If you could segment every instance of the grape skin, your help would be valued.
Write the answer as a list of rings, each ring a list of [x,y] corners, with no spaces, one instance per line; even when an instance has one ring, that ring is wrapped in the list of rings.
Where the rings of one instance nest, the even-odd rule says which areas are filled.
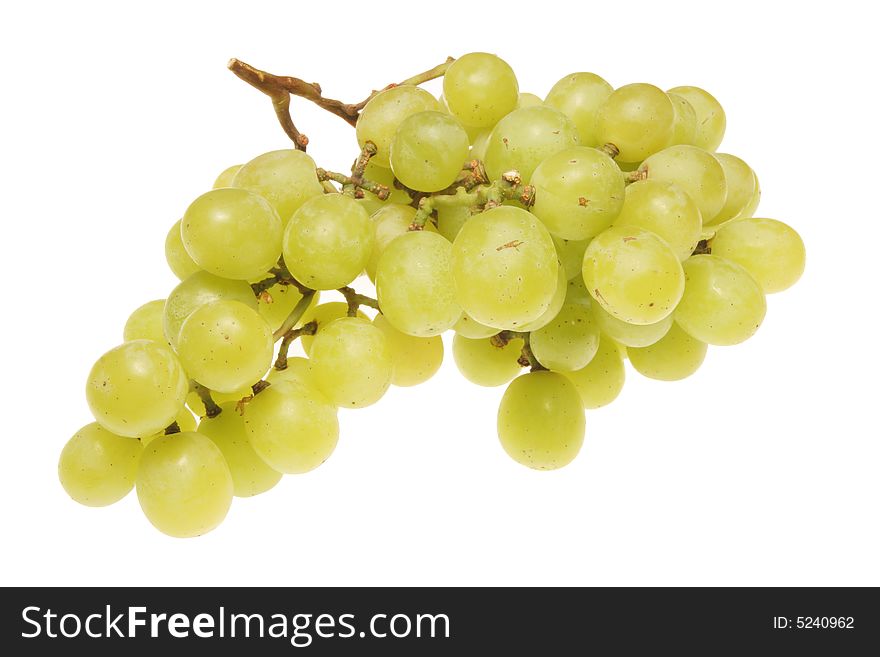
[[[137,308],[129,317],[124,327],[123,338],[125,342],[141,339],[151,340],[163,344],[167,344],[163,327],[163,318],[165,303],[165,298],[148,302]]]
[[[661,150],[670,144],[674,135],[675,111],[671,99],[660,89],[650,84],[636,83],[623,86],[614,91],[599,108],[597,134],[600,144],[613,144],[619,151],[620,160],[626,162],[635,162],[643,160],[650,155]]]
[[[592,73],[582,72],[569,74],[560,80],[552,87],[545,100],[545,104],[559,110],[571,118],[578,130],[581,145],[592,147],[601,146],[597,134],[597,116],[599,108],[613,91],[613,87],[599,76]]]
[[[607,336],[601,335],[597,351],[593,357],[586,366],[578,370],[563,373],[575,386],[586,409],[595,409],[609,404],[617,398],[625,384],[625,371],[624,360],[621,350],[617,344]]]
[[[695,373],[704,361],[708,348],[706,344],[692,337],[676,324],[673,324],[665,335],[655,343],[644,347],[627,347],[627,355],[632,365],[641,374],[649,378],[664,381],[675,381],[683,379]]]
[[[390,150],[392,141],[398,128],[405,119],[414,114],[425,111],[439,111],[441,107],[437,100],[428,92],[421,88],[410,85],[401,85],[379,92],[369,101],[360,114],[356,127],[356,134],[359,145],[362,149],[369,140],[378,148],[376,153],[369,162],[378,167],[390,168]]]
[[[497,56],[486,53],[475,52],[467,54],[454,61],[445,72],[443,83],[443,92],[446,103],[452,113],[466,126],[481,127],[491,127],[503,117],[515,109],[519,98],[519,87],[515,74],[509,65]]]
[[[275,209],[283,227],[287,224],[295,211],[311,198],[323,195],[323,189],[317,178],[315,161],[303,151],[289,149],[269,152],[259,156],[242,166],[233,179],[233,186],[250,191],[262,197]]]
[[[518,361],[523,345],[522,338],[514,338],[502,347],[496,346],[488,338],[472,339],[456,334],[453,340],[453,358],[461,374],[470,382],[485,387],[494,387],[506,384],[519,374],[522,368]]]
[[[715,151],[722,141],[726,127],[726,115],[721,105],[711,94],[700,88],[692,86],[680,86],[669,90],[669,94],[675,94],[687,100],[695,110],[697,127],[694,145],[708,151]]]
[[[390,160],[392,170],[396,178],[409,188],[424,192],[435,192],[445,189],[454,183],[468,155],[470,146],[469,139],[462,125],[453,117],[438,111],[426,111],[409,116],[401,123],[392,141]]]
[[[806,257],[804,243],[796,231],[784,223],[773,219],[747,218],[729,222],[719,229],[712,241],[712,253],[718,257],[725,258],[742,266],[753,276],[767,294],[783,291],[796,283],[804,272]]]
[[[431,378],[439,369],[442,363],[444,351],[443,343],[441,337],[437,335],[430,337],[416,337],[400,331],[391,324],[384,314],[377,314],[372,323],[384,333],[391,351],[393,367],[391,383],[396,386],[403,387],[410,387],[423,383]]]

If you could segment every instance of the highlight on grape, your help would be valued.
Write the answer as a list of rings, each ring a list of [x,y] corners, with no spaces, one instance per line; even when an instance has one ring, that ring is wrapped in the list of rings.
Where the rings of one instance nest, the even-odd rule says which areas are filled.
[[[765,295],[782,291],[800,279],[806,254],[799,233],[781,221],[756,216],[761,191],[755,171],[736,155],[717,153],[727,125],[725,111],[711,93],[685,85],[665,91],[646,82],[614,87],[594,73],[569,73],[554,85],[545,99],[521,91],[512,67],[494,54],[471,53],[386,88],[353,105],[325,97],[316,86],[296,78],[275,76],[234,59],[228,65],[236,75],[270,97],[293,148],[266,153],[220,172],[212,189],[198,196],[166,234],[165,260],[180,282],[164,299],[148,301],[133,312],[123,328],[123,343],[99,357],[87,379],[86,398],[95,421],[77,431],[61,451],[58,472],[62,485],[74,501],[96,507],[113,504],[134,489],[146,518],[160,531],[179,538],[201,535],[221,524],[234,498],[258,495],[274,487],[284,474],[308,473],[332,455],[339,437],[338,411],[376,404],[391,386],[415,386],[433,377],[444,359],[442,333],[453,331],[453,359],[464,378],[479,386],[506,386],[497,415],[499,447],[519,464],[544,471],[563,467],[576,457],[585,437],[585,412],[614,402],[625,382],[625,360],[644,377],[667,381],[687,378],[702,365],[709,345],[738,345],[758,331],[766,311]],[[292,95],[308,99],[354,126],[360,152],[349,174],[319,168],[306,151],[309,142],[288,112]],[[443,77],[443,93],[438,99],[418,85]],[[375,282],[375,297],[362,293],[361,276]],[[298,340],[306,358],[288,354]]]

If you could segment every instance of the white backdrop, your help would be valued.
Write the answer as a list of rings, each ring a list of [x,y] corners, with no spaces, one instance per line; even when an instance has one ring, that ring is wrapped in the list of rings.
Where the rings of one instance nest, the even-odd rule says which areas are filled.
[[[880,584],[878,486],[878,214],[872,164],[878,153],[876,70],[876,9],[859,2],[781,4],[739,2],[711,12],[704,2],[571,3],[569,8],[512,2],[422,4],[379,0],[360,6],[339,0],[331,4],[277,2],[17,3],[6,8],[0,30],[4,99],[0,105],[3,303],[0,584],[222,585],[637,584]],[[588,413],[586,446],[574,464],[556,473],[530,472],[505,456],[495,436],[495,416],[502,389],[479,389],[460,378],[449,355],[438,377],[416,389],[394,389],[374,408],[341,412],[342,435],[336,453],[324,466],[254,499],[236,500],[225,524],[201,539],[173,540],[158,533],[143,519],[134,494],[110,509],[86,509],[69,500],[56,479],[57,456],[68,436],[91,419],[82,394],[89,367],[102,352],[119,342],[127,314],[146,300],[164,297],[176,281],[163,262],[166,230],[224,167],[287,144],[266,98],[228,73],[224,64],[234,56],[271,71],[321,81],[326,94],[352,102],[386,84],[473,49],[498,53],[515,67],[523,90],[545,95],[555,81],[573,70],[595,71],[617,86],[636,81],[704,86],[728,111],[728,135],[720,150],[740,155],[756,169],[765,192],[759,214],[788,221],[807,242],[808,269],[797,287],[770,298],[767,320],[754,339],[738,347],[712,348],[701,372],[680,383],[654,383],[629,370],[626,389],[611,407]],[[310,152],[321,166],[344,170],[357,152],[352,128],[306,103],[294,101],[297,125],[311,137]]]

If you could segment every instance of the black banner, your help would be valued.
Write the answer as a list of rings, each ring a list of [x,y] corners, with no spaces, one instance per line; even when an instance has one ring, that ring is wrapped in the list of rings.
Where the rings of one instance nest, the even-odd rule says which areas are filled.
[[[880,603],[875,589],[806,588],[794,589],[558,589],[364,588],[286,589],[2,589],[0,646],[6,655],[61,654],[62,650],[80,650],[91,657],[129,655],[161,649],[161,656],[204,654],[305,655],[466,655],[479,648],[514,655],[559,655],[601,650],[601,654],[633,654],[637,651],[708,655],[741,651],[751,654],[816,654],[839,655],[876,654],[880,651]]]

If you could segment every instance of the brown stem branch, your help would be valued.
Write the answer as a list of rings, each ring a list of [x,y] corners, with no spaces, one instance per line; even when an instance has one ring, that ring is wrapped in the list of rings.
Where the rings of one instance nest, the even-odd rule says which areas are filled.
[[[301,327],[292,329],[284,335],[279,346],[279,352],[274,365],[275,370],[283,370],[287,368],[288,364],[288,352],[291,345],[296,339],[304,335],[314,335],[317,330],[317,321],[310,321]]]
[[[164,429],[164,435],[170,435],[182,432],[181,431],[180,427],[177,421],[173,421],[169,426]]]
[[[192,390],[196,392],[203,404],[205,408],[207,418],[213,418],[219,415],[222,411],[221,407],[214,401],[208,388],[193,380],[190,385]]]
[[[381,312],[378,301],[368,296],[357,293],[353,288],[347,286],[337,289],[344,296],[348,306],[348,311],[347,313],[349,317],[357,317],[358,308],[363,305],[373,308]]]

